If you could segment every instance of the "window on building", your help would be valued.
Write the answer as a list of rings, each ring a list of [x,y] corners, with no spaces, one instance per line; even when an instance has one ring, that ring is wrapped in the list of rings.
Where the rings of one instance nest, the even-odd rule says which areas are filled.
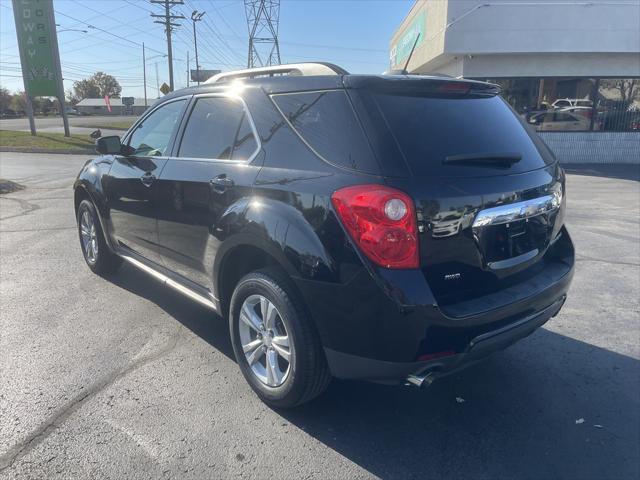
[[[640,131],[640,78],[625,79],[581,78],[498,78],[486,80],[498,84],[502,87],[502,96],[526,122],[539,131]]]
[[[181,143],[178,156],[188,158],[199,158],[246,161],[255,153],[258,145],[242,102],[238,99],[222,97],[207,97],[198,99],[190,115]]]
[[[607,131],[636,131],[640,132],[640,78],[633,79],[600,79],[598,83],[598,95],[596,103],[596,121],[600,130]]]

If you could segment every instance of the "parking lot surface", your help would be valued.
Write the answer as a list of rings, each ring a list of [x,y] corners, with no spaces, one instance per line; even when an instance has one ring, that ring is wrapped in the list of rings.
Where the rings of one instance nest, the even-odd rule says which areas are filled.
[[[126,265],[110,280],[93,275],[84,264],[75,229],[71,184],[86,157],[1,153],[0,176],[26,185],[24,190],[0,197],[0,478],[128,478],[305,478],[338,479],[376,478],[405,479],[418,478],[623,479],[640,478],[640,183],[622,174],[609,175],[597,171],[568,175],[568,225],[577,249],[576,276],[562,313],[528,338],[484,362],[436,383],[427,390],[335,381],[319,400],[291,411],[274,411],[261,403],[246,384],[234,362],[226,322]]]

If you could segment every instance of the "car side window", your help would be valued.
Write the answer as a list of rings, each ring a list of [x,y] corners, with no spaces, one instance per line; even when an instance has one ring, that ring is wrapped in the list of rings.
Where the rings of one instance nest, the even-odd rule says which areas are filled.
[[[186,104],[186,100],[184,99],[168,103],[160,107],[147,116],[136,128],[131,135],[129,139],[129,146],[134,149],[133,155],[142,156],[164,156],[168,155],[168,149],[172,134],[180,118],[182,111]]]
[[[179,148],[178,157],[247,161],[254,154],[258,147],[258,143],[251,127],[248,115],[241,100],[227,97],[205,97],[197,99],[189,118]]]
[[[273,100],[294,129],[316,153],[328,162],[348,169],[370,173],[375,173],[379,170],[376,161],[361,126],[358,121],[345,91],[338,90],[272,95]]]

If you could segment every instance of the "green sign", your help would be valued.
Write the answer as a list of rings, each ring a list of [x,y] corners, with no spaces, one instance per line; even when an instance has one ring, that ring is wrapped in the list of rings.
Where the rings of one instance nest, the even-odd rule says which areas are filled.
[[[42,96],[58,96],[60,92],[60,71],[58,67],[57,50],[53,6],[53,0],[13,0],[13,8],[26,93],[31,97]]]
[[[417,36],[420,35],[416,47],[425,41],[425,35],[426,15],[424,10],[415,16],[415,17],[400,37],[396,44],[392,47],[391,54],[391,65],[395,66],[400,64],[407,59],[412,49]]]

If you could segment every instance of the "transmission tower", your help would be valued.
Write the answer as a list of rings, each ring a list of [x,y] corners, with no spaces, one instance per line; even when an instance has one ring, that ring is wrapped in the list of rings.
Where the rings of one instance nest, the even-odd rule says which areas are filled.
[[[278,29],[280,5],[280,0],[244,0],[245,10],[249,34],[248,63],[248,68],[259,66],[279,65],[281,63],[278,39]]]

